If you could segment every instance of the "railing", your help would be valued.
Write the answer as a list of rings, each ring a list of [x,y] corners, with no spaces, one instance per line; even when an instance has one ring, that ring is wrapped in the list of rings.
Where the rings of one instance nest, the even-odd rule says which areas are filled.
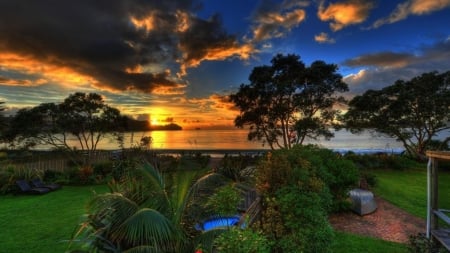
[[[450,217],[445,213],[450,213],[450,210],[446,210],[439,207],[439,198],[438,194],[439,176],[438,161],[443,160],[450,161],[450,152],[436,151],[427,151],[426,154],[429,159],[427,167],[427,229],[426,234],[427,238],[435,239],[441,243],[449,252],[450,250],[450,230],[448,227],[450,224]]]
[[[248,225],[249,226],[253,224],[259,216],[261,212],[261,198],[262,197],[258,196],[249,207],[246,212],[246,216],[245,214],[247,220],[246,221]]]

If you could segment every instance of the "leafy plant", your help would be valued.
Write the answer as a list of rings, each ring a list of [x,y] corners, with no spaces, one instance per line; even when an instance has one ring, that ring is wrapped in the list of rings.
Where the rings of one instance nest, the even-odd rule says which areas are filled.
[[[257,166],[257,189],[263,196],[260,220],[255,225],[271,240],[275,242],[274,247],[275,251],[286,252],[330,252],[332,243],[333,232],[327,218],[328,213],[347,207],[347,192],[357,184],[359,175],[357,168],[352,162],[329,150],[319,148],[315,146],[296,146],[291,149],[277,150],[270,153]]]
[[[133,162],[129,162],[122,172],[120,178],[110,183],[111,193],[97,195],[88,205],[88,213],[85,220],[73,237],[74,241],[78,239],[85,243],[85,247],[92,251],[109,252],[123,251],[132,252],[192,252],[195,247],[194,243],[211,244],[202,240],[210,240],[214,238],[205,236],[197,240],[194,239],[189,229],[194,227],[192,220],[187,216],[193,194],[196,192],[196,188],[203,183],[202,180],[196,181],[198,171],[186,170],[175,173],[168,173],[163,176],[157,169],[147,162],[137,162],[132,166]]]
[[[443,253],[448,252],[445,248],[438,243],[426,237],[423,233],[420,233],[415,235],[411,235],[409,238],[408,250],[412,253],[421,253],[425,252],[430,253]]]
[[[271,253],[271,242],[267,239],[262,234],[249,229],[232,228],[224,232],[214,240],[215,252],[222,253]]]
[[[239,191],[232,186],[234,185],[225,185],[212,195],[208,199],[206,206],[213,210],[213,212],[219,215],[232,215],[236,214],[238,204],[242,201],[242,197]]]

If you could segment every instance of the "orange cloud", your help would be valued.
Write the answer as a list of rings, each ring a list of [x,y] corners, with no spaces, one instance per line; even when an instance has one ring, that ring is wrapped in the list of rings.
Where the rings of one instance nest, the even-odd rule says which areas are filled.
[[[371,9],[374,7],[374,4],[370,1],[350,0],[350,1],[331,4],[325,8],[322,1],[319,7],[318,13],[317,14],[320,20],[325,21],[331,21],[330,27],[333,31],[337,31],[342,29],[347,26],[357,24],[364,22],[367,18]]]
[[[42,61],[23,55],[12,53],[0,53],[0,66],[5,69],[18,72],[28,77],[27,81],[15,80],[11,80],[7,83],[11,85],[18,85],[35,86],[49,82],[53,82],[64,85],[73,85],[91,83],[96,83],[95,79],[89,76],[81,74],[61,64],[52,63],[50,58],[50,62]],[[30,80],[29,76],[36,76],[35,80]]]
[[[185,94],[185,90],[186,86],[185,84],[177,84],[175,85],[170,87],[161,85],[161,86],[156,87],[152,92],[152,94],[159,95],[181,95]]]
[[[292,28],[297,26],[305,20],[306,14],[304,10],[300,9],[296,9],[291,11],[283,13],[281,12],[268,12],[260,14],[256,19],[257,24],[253,31],[253,39],[256,41],[260,41],[267,40],[273,38],[278,38],[284,36],[285,32],[289,32]]]
[[[137,29],[143,29],[148,33],[153,30],[155,29],[155,22],[154,13],[151,13],[145,17],[141,18],[131,17],[130,20]]]
[[[411,0],[398,4],[396,8],[388,17],[377,20],[372,26],[371,28],[377,28],[383,25],[387,24],[391,24],[405,19],[411,15],[423,15],[450,7],[450,0],[426,0],[428,1],[420,0]]]
[[[179,60],[183,63],[181,63],[179,76],[185,76],[187,68],[198,67],[202,62],[206,60],[211,61],[215,61],[224,60],[231,57],[237,57],[243,60],[248,60],[252,54],[258,52],[252,44],[244,44],[240,45],[236,42],[230,45],[226,45],[215,47],[208,48],[204,50],[202,57],[188,59],[188,52],[181,47],[181,51],[185,51],[184,56],[184,60]]]
[[[190,25],[190,18],[188,13],[179,10],[176,12],[177,24],[177,32],[178,32],[182,33],[187,31],[189,29]]]
[[[314,37],[316,42],[321,43],[331,43],[329,44],[335,43],[335,41],[332,37],[331,39],[328,34],[323,32],[319,34]]]

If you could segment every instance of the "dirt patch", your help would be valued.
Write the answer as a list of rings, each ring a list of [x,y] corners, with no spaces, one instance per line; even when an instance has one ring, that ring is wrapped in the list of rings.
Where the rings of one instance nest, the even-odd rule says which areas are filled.
[[[375,197],[378,207],[375,212],[364,216],[360,216],[352,212],[348,212],[332,215],[330,218],[330,222],[335,230],[378,238],[389,241],[403,243],[408,243],[410,235],[415,235],[420,232],[425,232],[426,228],[426,221],[410,214],[382,199],[378,197]]]

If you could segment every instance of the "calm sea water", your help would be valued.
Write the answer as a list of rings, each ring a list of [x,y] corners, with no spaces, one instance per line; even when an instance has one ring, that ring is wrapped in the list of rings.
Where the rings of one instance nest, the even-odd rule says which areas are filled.
[[[264,146],[261,142],[251,141],[247,141],[247,130],[230,130],[193,130],[171,131],[160,131],[144,132],[126,133],[124,147],[130,147],[138,143],[143,136],[151,136],[153,140],[150,148],[159,149],[269,149],[268,145]],[[402,145],[394,139],[378,136],[374,136],[367,132],[358,135],[345,131],[338,131],[330,141],[322,140],[311,140],[307,142],[317,144],[323,147],[344,152],[350,150],[357,152],[393,152],[397,153],[403,151]],[[104,140],[99,144],[99,149],[113,150],[119,148],[118,144],[113,140]]]

